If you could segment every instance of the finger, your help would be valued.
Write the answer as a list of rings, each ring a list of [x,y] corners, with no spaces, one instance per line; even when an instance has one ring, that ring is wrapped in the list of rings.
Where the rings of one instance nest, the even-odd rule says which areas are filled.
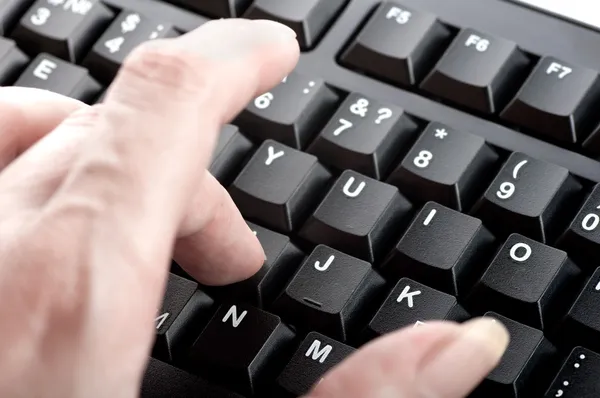
[[[499,362],[508,343],[508,334],[505,328],[498,323],[487,319],[477,319],[460,325],[442,322],[435,322],[416,328],[405,329],[385,336],[369,344],[349,357],[342,364],[330,371],[306,398],[337,398],[384,397],[445,398],[464,398],[474,389]]]

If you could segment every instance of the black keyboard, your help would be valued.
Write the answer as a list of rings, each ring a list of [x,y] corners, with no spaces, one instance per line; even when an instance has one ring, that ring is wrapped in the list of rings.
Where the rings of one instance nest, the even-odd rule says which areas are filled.
[[[501,362],[471,395],[475,397],[529,398],[540,397],[588,398],[600,395],[600,178],[600,29],[509,0],[107,0],[0,0],[0,84],[48,89],[92,104],[100,101],[128,52],[144,41],[181,35],[214,18],[242,17],[275,19],[296,30],[302,53],[298,66],[277,87],[255,99],[222,131],[210,170],[230,193],[267,253],[262,270],[246,281],[220,288],[201,287],[173,263],[163,305],[156,317],[156,341],[141,390],[143,397],[299,397],[333,367],[368,341],[400,328],[443,318],[460,322],[483,314],[498,318],[510,330],[511,342]]]

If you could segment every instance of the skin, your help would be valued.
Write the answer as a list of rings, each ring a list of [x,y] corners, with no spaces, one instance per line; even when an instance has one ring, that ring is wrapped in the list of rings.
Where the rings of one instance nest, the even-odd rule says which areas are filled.
[[[90,106],[49,92],[9,87],[0,89],[0,218],[0,320],[0,397],[96,397],[135,398],[139,393],[139,386],[153,342],[155,312],[160,306],[172,256],[187,272],[206,285],[224,285],[253,276],[264,260],[263,250],[223,187],[206,170],[221,126],[231,120],[249,101],[278,84],[295,66],[300,53],[293,31],[269,21],[219,20],[177,39],[159,40],[141,45],[128,57],[102,105]],[[507,346],[509,337],[501,324],[484,318],[463,323],[432,322],[421,327],[404,329],[377,339],[329,372],[308,396],[315,398],[395,397],[454,398],[464,397],[495,367]]]

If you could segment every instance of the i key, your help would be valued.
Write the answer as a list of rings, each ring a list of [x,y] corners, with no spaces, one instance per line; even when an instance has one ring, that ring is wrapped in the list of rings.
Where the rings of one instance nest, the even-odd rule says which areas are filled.
[[[233,180],[240,170],[239,169],[242,164],[247,158],[254,146],[251,141],[242,134],[236,126],[228,124],[221,129],[216,146],[213,152],[213,156],[208,171],[224,186],[228,186]]]
[[[185,7],[214,18],[235,18],[241,16],[251,2],[253,0],[184,0],[171,0],[171,2]]]
[[[387,180],[389,184],[396,186],[414,203],[423,203],[431,200],[459,211],[464,211],[470,208],[481,194],[480,186],[490,183],[489,176],[493,171],[498,159],[497,153],[488,146],[483,138],[472,134],[457,130],[436,122],[431,122],[397,168],[391,174]]]
[[[484,226],[480,220],[432,202],[428,202],[414,219],[398,243],[381,266],[381,273],[392,278],[408,277],[455,296],[461,296],[470,289],[475,281],[480,277],[484,270],[481,265],[488,260],[495,239],[492,235]],[[427,250],[422,249],[427,246]]]
[[[514,232],[530,237],[543,243],[552,242],[566,225],[569,219],[574,215],[581,188],[581,184],[572,177],[567,169],[562,167],[532,158],[520,153],[513,153],[504,164],[500,172],[471,212],[475,217],[480,218],[496,237],[505,237]]]
[[[394,1],[386,1],[381,4],[353,42],[344,52],[341,57],[341,63],[350,68],[358,70],[378,78],[400,85],[416,85],[431,68],[443,50],[451,36],[449,29],[437,20],[435,16],[429,13],[405,7]]]
[[[244,304],[223,304],[218,310],[208,325],[202,332],[191,349],[189,363],[191,370],[217,383],[228,387],[245,396],[255,396],[262,388],[265,381],[270,381],[276,370],[281,368],[295,336],[291,329],[281,321],[280,317]]]
[[[413,208],[412,204],[401,195],[397,188],[347,169],[340,176],[323,201],[302,227],[300,231],[300,237],[314,244],[324,244],[372,263],[378,262],[388,248],[399,236],[399,232],[409,222]]]
[[[295,398],[309,393],[313,386],[317,384],[328,371],[340,363],[356,350],[353,348],[321,334],[314,332],[310,332],[306,337],[300,346],[277,379],[278,392],[277,397],[286,398]]]
[[[37,0],[22,18],[12,34],[12,36],[21,48],[32,57],[42,52],[49,53],[59,58],[72,62],[79,62],[115,14],[99,0],[81,0],[77,1],[63,0]]]
[[[29,87],[52,91],[90,104],[100,93],[102,88],[99,83],[93,79],[85,68],[68,62],[48,54],[42,53],[36,57],[21,75],[14,85],[24,87]]]
[[[366,328],[364,336],[368,341],[407,326],[418,327],[432,320],[446,320],[458,322],[465,321],[470,316],[458,303],[456,297],[431,288],[407,278],[401,278]]]
[[[293,71],[278,85],[270,91],[261,95],[252,101],[249,105],[237,118],[234,123],[251,138],[260,141],[267,139],[272,139],[297,149],[304,149],[322,127],[334,109],[339,97],[328,87],[322,79],[310,78]]]
[[[350,337],[350,333],[363,322],[366,314],[369,310],[369,304],[372,303],[385,283],[384,279],[374,271],[369,263],[323,245],[318,245],[300,268],[284,291],[277,299],[274,304],[274,308],[284,319],[290,323],[306,329],[320,332],[345,342]]]
[[[163,302],[155,320],[156,334],[152,355],[156,358],[169,362],[181,359],[182,350],[187,350],[211,314],[213,300],[203,292],[197,289],[199,284],[171,273],[169,275]]]
[[[413,137],[416,132],[417,124],[400,108],[390,104],[383,104],[356,93],[349,95],[333,117],[308,149],[309,153],[316,155],[323,163],[339,170],[350,169],[379,180],[387,173],[389,168],[400,152]]]
[[[600,83],[597,72],[583,67],[567,63],[552,57],[543,57],[515,97],[501,114],[502,118],[508,121],[530,129],[540,135],[565,143],[581,143],[593,127],[590,123],[596,120],[594,111],[597,107],[600,97]]]
[[[295,231],[299,225],[314,208],[323,194],[331,178],[331,174],[320,164],[315,156],[296,150],[272,140],[267,140],[260,147],[242,171],[229,188],[230,194],[244,216],[274,230],[285,234]]]
[[[0,37],[0,85],[4,86],[11,85],[21,73],[29,61],[29,59],[16,45],[13,40]]]
[[[84,60],[82,65],[88,68],[93,76],[102,83],[108,85],[114,78],[125,59],[133,49],[142,43],[150,40],[174,37],[179,35],[170,24],[129,10],[123,10],[97,41]]]
[[[494,114],[503,108],[522,82],[525,77],[529,60],[514,42],[466,28],[462,30],[440,60],[421,85],[422,89],[434,95],[486,114]]]
[[[595,352],[579,346],[573,349],[567,359],[565,360],[546,393],[545,398],[594,398],[600,396],[600,355]]]
[[[495,311],[525,324],[545,330],[565,311],[574,293],[575,281],[580,272],[564,252],[517,234],[512,234],[498,252],[490,265],[473,289],[468,299],[469,309],[478,314],[486,310]]]

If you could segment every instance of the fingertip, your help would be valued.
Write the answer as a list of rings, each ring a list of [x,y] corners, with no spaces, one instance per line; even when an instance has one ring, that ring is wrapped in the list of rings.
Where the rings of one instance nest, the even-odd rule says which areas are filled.
[[[490,317],[482,317],[470,320],[461,325],[461,331],[465,339],[469,340],[475,345],[480,346],[489,356],[492,362],[497,363],[502,357],[507,348],[510,341],[510,334],[504,325],[499,321]]]

